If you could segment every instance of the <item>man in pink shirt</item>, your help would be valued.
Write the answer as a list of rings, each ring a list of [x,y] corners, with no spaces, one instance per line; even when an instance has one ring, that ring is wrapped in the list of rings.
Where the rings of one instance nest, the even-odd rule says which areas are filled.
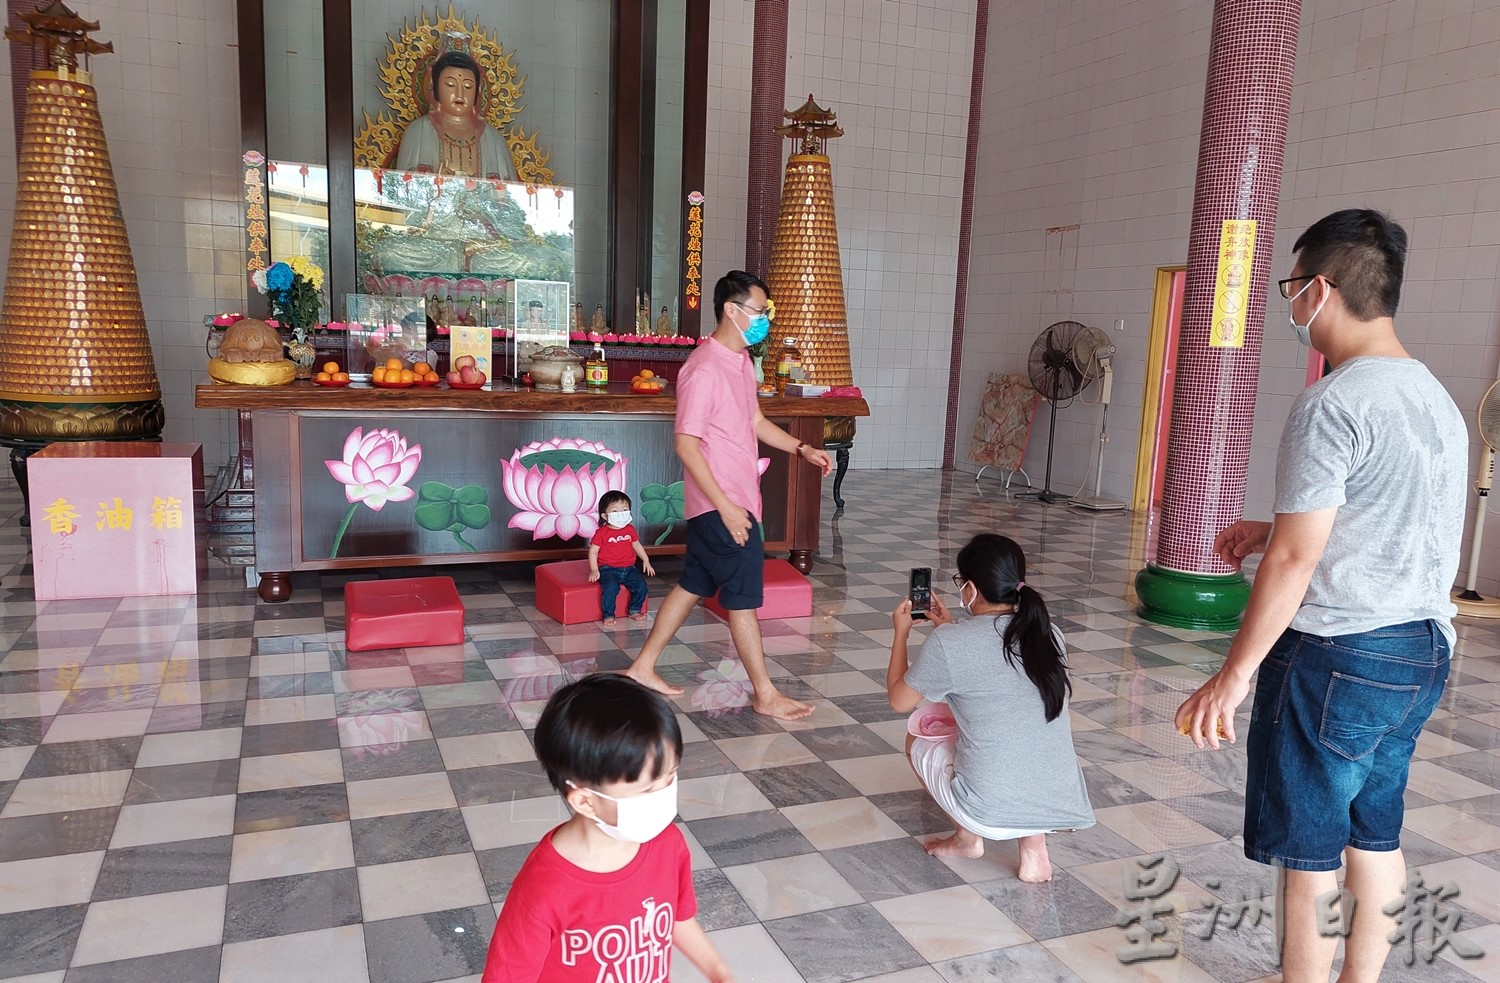
[[[697,348],[678,375],[675,448],[684,466],[684,504],[688,527],[686,561],[681,581],[661,604],[648,640],[627,674],[669,697],[684,693],[661,678],[654,667],[663,650],[701,599],[716,594],[727,612],[734,645],[754,687],[754,711],[783,719],[799,719],[814,709],[777,691],[767,672],[756,610],[763,604],[763,546],[759,525],[762,507],[758,473],[759,444],[792,453],[829,474],[833,466],[824,450],[802,443],[764,417],[758,405],[757,388],[747,349],[769,335],[769,295],[765,282],[745,271],[732,271],[718,281],[713,295],[717,329],[708,341]]]

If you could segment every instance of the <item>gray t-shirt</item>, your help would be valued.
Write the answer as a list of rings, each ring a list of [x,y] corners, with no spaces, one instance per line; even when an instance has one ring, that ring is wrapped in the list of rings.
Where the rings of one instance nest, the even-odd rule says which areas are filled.
[[[1455,637],[1450,618],[1457,612],[1449,597],[1459,565],[1467,490],[1469,445],[1464,418],[1445,389],[1419,360],[1363,356],[1353,359],[1302,392],[1295,402],[1279,447],[1274,512],[1284,514],[1338,508],[1329,539],[1291,628],[1322,637],[1354,634],[1414,621],[1435,619],[1452,644]]]
[[[1041,695],[1025,673],[1018,656],[1014,668],[1006,661],[1001,638],[1010,616],[995,617],[985,615],[937,627],[922,645],[904,679],[929,700],[948,703],[957,724],[954,793],[965,814],[982,824],[1001,828],[1053,830],[1091,827],[1095,823],[1083,775],[1074,750],[1068,707],[1051,722],[1046,721]]]

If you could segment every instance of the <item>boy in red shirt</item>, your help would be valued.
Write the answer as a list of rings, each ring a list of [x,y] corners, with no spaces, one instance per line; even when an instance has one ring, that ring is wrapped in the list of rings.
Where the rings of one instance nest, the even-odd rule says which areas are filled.
[[[552,784],[574,812],[572,818],[546,835],[526,860],[509,891],[491,943],[481,983],[668,983],[674,946],[712,983],[732,983],[728,969],[697,921],[689,851],[681,832],[671,824],[677,813],[677,782],[682,743],[680,728],[672,709],[661,696],[620,674],[598,674],[565,686],[552,696],[539,719],[534,738],[536,754]]]
[[[615,614],[618,592],[622,585],[629,591],[628,612],[632,620],[640,622],[645,620],[644,606],[648,591],[647,582],[635,566],[637,556],[642,562],[646,576],[655,576],[655,571],[632,523],[631,500],[623,491],[608,491],[599,500],[599,527],[591,540],[588,556],[590,569],[589,582],[600,582],[603,624],[609,628],[616,624]]]

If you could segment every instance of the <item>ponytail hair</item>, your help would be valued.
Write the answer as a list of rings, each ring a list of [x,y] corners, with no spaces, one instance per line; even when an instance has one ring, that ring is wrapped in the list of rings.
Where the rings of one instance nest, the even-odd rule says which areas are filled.
[[[1036,687],[1043,701],[1046,721],[1051,722],[1061,715],[1071,691],[1062,645],[1052,625],[1045,601],[1036,589],[1025,584],[1025,557],[1018,544],[1006,537],[995,534],[982,534],[975,537],[959,551],[956,562],[960,576],[973,584],[978,593],[990,604],[1014,604],[1014,611],[1002,635],[999,630],[999,615],[995,620],[997,634],[1001,635],[1005,660],[1014,667],[1018,657],[1027,676]]]

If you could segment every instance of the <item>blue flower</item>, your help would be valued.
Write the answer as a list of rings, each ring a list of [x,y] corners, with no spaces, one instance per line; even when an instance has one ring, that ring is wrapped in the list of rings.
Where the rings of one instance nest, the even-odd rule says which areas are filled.
[[[293,270],[284,262],[277,262],[267,270],[266,279],[268,289],[279,293],[288,289],[292,286],[294,278]]]

